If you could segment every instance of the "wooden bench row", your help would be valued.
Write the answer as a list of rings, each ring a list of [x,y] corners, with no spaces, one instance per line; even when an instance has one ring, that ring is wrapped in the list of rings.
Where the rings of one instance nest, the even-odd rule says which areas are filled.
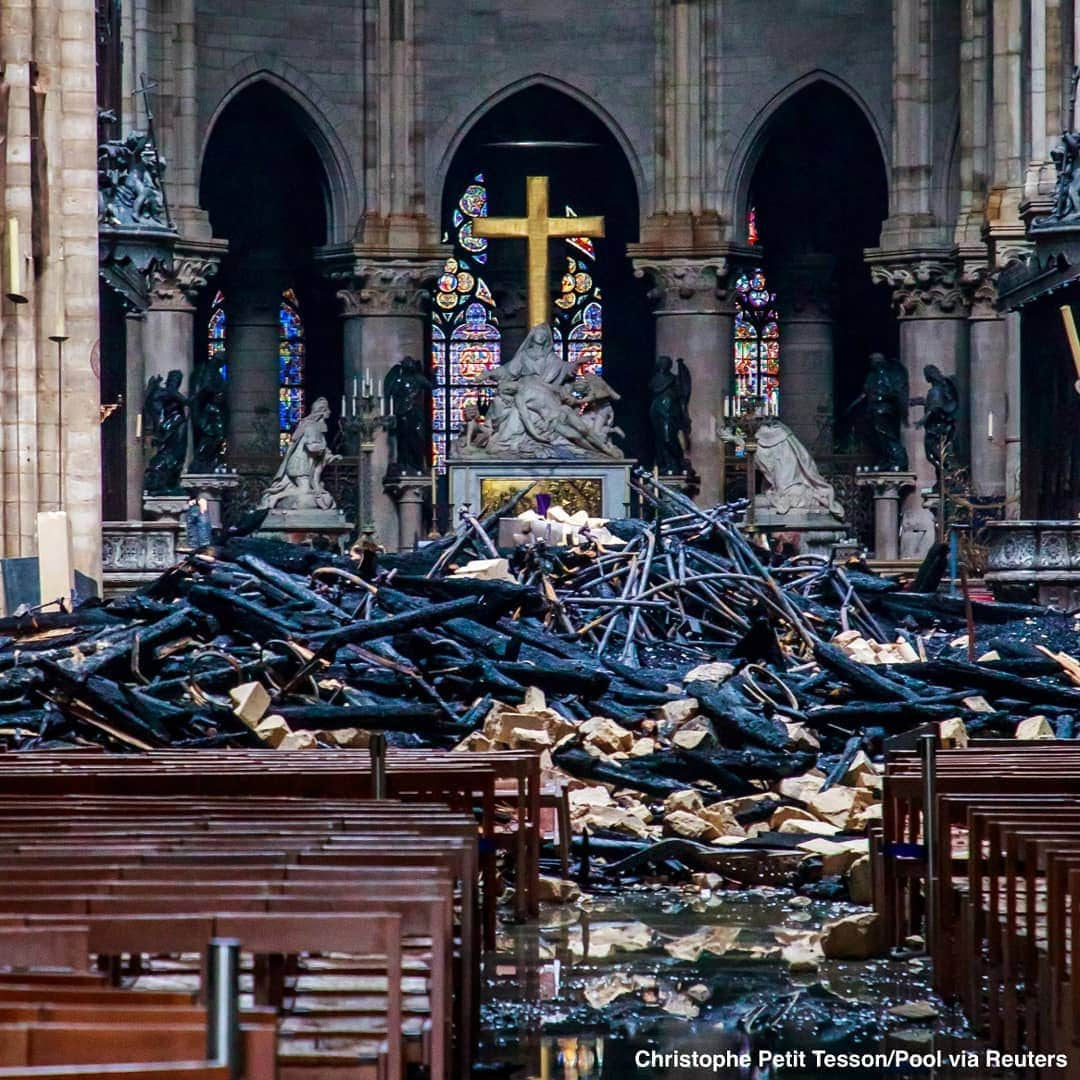
[[[256,1001],[279,1008],[285,1004],[286,957],[343,952],[362,958],[361,970],[381,976],[374,1030],[383,1045],[368,1074],[402,1077],[411,1035],[413,1059],[429,1067],[433,1076],[467,1075],[475,1026],[479,945],[476,932],[477,830],[474,820],[442,805],[303,798],[180,796],[4,796],[0,797],[0,854],[5,870],[0,906],[0,934],[18,935],[23,954],[45,959],[40,935],[54,929],[69,962],[73,953],[103,957],[203,954],[211,938],[233,938],[258,959],[254,968]],[[91,1030],[107,1026],[88,1021],[86,1039],[53,1039],[54,1025],[66,1020],[16,1019],[11,1022],[12,1042],[38,1068],[40,1041],[92,1053]],[[147,1046],[178,1055],[202,1029],[187,1022],[169,1022],[174,1035],[151,1038],[160,1016],[141,1016],[142,1035],[124,1036],[133,1057],[112,1058],[113,1063],[141,1061]],[[327,1059],[319,1069],[281,1053],[276,1068],[249,1050],[247,1074],[251,1079],[364,1075]],[[410,1030],[403,1000],[403,959],[411,945],[422,966],[430,1003]],[[28,1006],[25,988],[6,998],[0,984],[0,1004]],[[81,761],[73,771],[80,791],[86,777]],[[65,999],[64,988],[48,983],[45,992]],[[11,966],[3,951],[0,937],[0,964]],[[154,776],[134,770],[124,775]]]
[[[158,750],[138,755],[115,755],[94,751],[36,752],[32,754],[0,754],[0,784],[7,793],[45,796],[58,794],[159,795],[261,795],[340,799],[373,797],[372,761],[368,751],[296,751],[286,754],[267,749],[215,751]],[[442,801],[463,811],[475,805],[480,815],[485,947],[493,948],[496,919],[496,852],[504,847],[512,853],[515,872],[515,909],[519,919],[537,914],[539,901],[539,857],[542,792],[538,754],[532,751],[466,754],[390,748],[386,757],[386,794],[392,798]],[[556,793],[561,834],[569,825],[564,793]],[[500,830],[498,808],[505,803],[511,814],[506,832]],[[567,836],[561,835],[565,864]]]
[[[895,754],[887,761],[884,785],[885,812],[879,858],[881,889],[875,900],[895,938],[915,928],[921,912],[933,961],[935,988],[946,997],[959,999],[977,1031],[1005,1051],[1029,1050],[1065,1054],[1080,1076],[1080,982],[1072,977],[1080,950],[1080,747],[1067,742],[1025,743],[976,744],[967,750]]]

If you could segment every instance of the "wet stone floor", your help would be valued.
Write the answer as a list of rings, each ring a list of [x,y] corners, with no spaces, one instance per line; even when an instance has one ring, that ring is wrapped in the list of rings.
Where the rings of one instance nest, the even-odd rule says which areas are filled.
[[[591,896],[566,905],[546,905],[538,922],[502,928],[496,960],[486,968],[479,1074],[502,1077],[583,1080],[712,1076],[769,1080],[798,1080],[803,1077],[1012,1076],[972,1066],[941,1070],[911,1067],[909,1058],[893,1056],[891,1068],[861,1066],[862,1054],[896,1051],[919,1055],[973,1050],[975,1045],[960,1013],[932,994],[928,961],[918,956],[851,962],[825,960],[794,967],[787,960],[811,949],[810,939],[826,920],[865,909],[796,896],[788,889],[766,887],[714,892],[645,885],[608,896]],[[833,1067],[813,1051],[860,1056],[845,1068]],[[761,1050],[781,1056],[770,1064],[762,1062]],[[655,1056],[696,1053],[698,1060]],[[889,1011],[907,1005],[904,1016]],[[716,1056],[704,1066],[700,1055]]]

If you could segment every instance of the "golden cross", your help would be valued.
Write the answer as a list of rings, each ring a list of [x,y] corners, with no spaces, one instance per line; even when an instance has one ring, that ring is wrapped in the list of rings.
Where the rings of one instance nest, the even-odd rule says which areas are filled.
[[[477,217],[473,223],[473,235],[483,238],[522,238],[527,240],[529,329],[549,321],[549,240],[555,238],[604,237],[604,220],[602,216],[582,217],[549,218],[549,177],[528,176],[527,181],[527,209],[525,218],[507,218]]]

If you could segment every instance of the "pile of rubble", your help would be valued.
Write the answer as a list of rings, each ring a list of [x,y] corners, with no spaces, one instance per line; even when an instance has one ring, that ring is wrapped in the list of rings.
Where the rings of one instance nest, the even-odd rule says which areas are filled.
[[[738,504],[704,510],[647,477],[637,478],[652,520],[566,522],[571,545],[496,546],[496,522],[465,517],[455,535],[407,556],[353,559],[281,543],[236,537],[201,551],[134,594],[69,612],[33,613],[0,619],[0,744],[11,750],[91,745],[127,752],[163,746],[363,747],[377,728],[394,744],[468,749],[537,748],[549,773],[569,783],[574,828],[589,838],[581,857],[609,876],[639,875],[677,863],[697,873],[750,874],[739,854],[766,850],[793,861],[816,855],[823,878],[844,879],[852,896],[865,894],[864,826],[880,812],[878,766],[886,742],[929,724],[954,746],[976,735],[1072,738],[1080,705],[1080,664],[1068,654],[1077,629],[1071,619],[1039,609],[942,596],[923,574],[924,593],[905,592],[861,566],[838,567],[819,559],[777,560],[740,533]]]

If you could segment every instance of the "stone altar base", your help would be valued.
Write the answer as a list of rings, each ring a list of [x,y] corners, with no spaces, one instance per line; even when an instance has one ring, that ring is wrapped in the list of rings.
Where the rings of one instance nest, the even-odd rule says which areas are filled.
[[[800,541],[800,554],[811,554],[831,558],[834,546],[846,538],[846,529],[843,521],[826,512],[798,511],[794,510],[786,514],[779,514],[765,496],[759,495],[755,497],[753,531],[767,534],[771,539],[775,534],[786,533],[798,534]]]
[[[523,488],[530,488],[529,495],[515,507],[518,513],[535,506],[535,494],[546,493],[551,495],[551,505],[562,505],[569,513],[584,508],[590,517],[622,518],[628,515],[630,500],[630,471],[637,464],[635,459],[590,459],[550,460],[452,459],[448,461],[450,488],[451,522],[456,524],[459,510],[467,504],[472,514],[480,518],[496,510]]]
[[[255,535],[260,538],[278,540],[299,544],[309,544],[319,536],[328,539],[335,550],[341,550],[352,531],[352,527],[339,509],[325,510],[271,510]]]
[[[134,521],[104,522],[102,528],[102,550],[103,594],[106,598],[133,590],[151,582],[179,561],[182,529],[178,522],[169,519],[149,522]]]
[[[988,523],[989,545],[988,566],[984,579],[998,600],[1026,603],[1034,602],[1067,610],[1080,607],[1080,520],[1009,520]]]

